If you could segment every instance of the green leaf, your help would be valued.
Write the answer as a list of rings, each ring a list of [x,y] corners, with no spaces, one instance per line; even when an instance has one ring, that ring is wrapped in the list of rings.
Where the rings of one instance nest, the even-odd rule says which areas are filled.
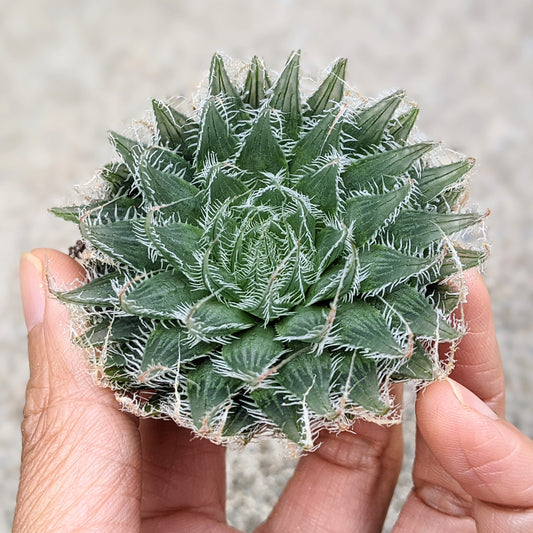
[[[64,220],[78,224],[83,217],[89,217],[104,222],[117,220],[122,218],[126,218],[139,207],[137,198],[129,198],[125,196],[120,196],[111,201],[107,200],[98,200],[85,205],[80,205],[61,207],[51,207],[50,212],[56,216]]]
[[[405,145],[406,142],[417,119],[420,110],[416,107],[413,108],[399,116],[389,128],[388,132],[395,142],[401,145]]]
[[[116,386],[117,385],[122,388],[130,386],[131,378],[127,371],[128,363],[131,355],[124,352],[125,347],[121,344],[112,345],[112,350],[108,347],[105,358],[105,364],[103,371],[107,379],[112,384]]]
[[[488,252],[485,250],[478,250],[463,248],[455,246],[453,252],[449,251],[446,255],[443,262],[438,269],[438,273],[435,280],[438,281],[453,275],[459,271],[459,266],[456,261],[459,261],[461,270],[467,270],[478,266],[486,260],[488,256]]]
[[[279,359],[283,352],[283,343],[274,340],[275,334],[273,328],[267,327],[257,326],[252,329],[247,331],[240,337],[223,346],[221,353],[223,359],[229,368],[245,381],[254,380],[260,377]]]
[[[327,76],[312,96],[308,98],[307,103],[309,109],[306,114],[311,116],[321,114],[342,101],[344,95],[344,91],[346,68],[347,59],[341,57],[334,64]]]
[[[461,294],[457,287],[443,283],[430,285],[428,289],[428,294],[435,303],[436,307],[449,316],[459,305],[461,301]]]
[[[185,329],[179,326],[172,326],[166,327],[160,324],[149,334],[144,351],[140,369],[143,372],[155,367],[170,368],[176,365],[181,365],[205,356],[211,353],[215,347],[213,345],[201,342],[191,345]]]
[[[111,319],[105,318],[99,321],[76,339],[76,342],[83,346],[101,346],[107,342],[111,343],[125,341],[136,338],[140,335],[142,323],[137,317],[119,317]]]
[[[382,245],[372,245],[368,249],[360,251],[359,258],[361,271],[366,273],[360,284],[359,290],[362,294],[380,290],[402,281],[404,281],[423,272],[435,262],[435,258],[431,257],[425,258],[408,255]]]
[[[300,52],[298,51],[291,55],[273,88],[270,103],[271,107],[280,111],[283,128],[284,137],[294,139],[298,138],[300,127],[302,123],[301,104],[299,88],[299,70]]]
[[[398,216],[388,229],[388,234],[396,245],[401,246],[409,243],[410,249],[414,251],[419,250],[424,250],[432,244],[441,241],[445,235],[449,237],[480,222],[484,216],[477,213],[460,213],[444,214],[424,211],[404,210]]]
[[[191,308],[186,318],[186,326],[191,334],[199,338],[206,339],[215,339],[247,329],[255,325],[255,319],[247,313],[237,308],[231,307],[212,299],[206,299],[199,302]]]
[[[348,398],[356,404],[373,413],[380,415],[386,414],[389,409],[387,405],[382,399],[379,380],[376,363],[372,360],[364,357],[359,354],[354,354],[350,356],[344,355],[338,358],[335,365],[336,371],[336,380],[340,386],[343,394],[347,394]]]
[[[303,135],[297,142],[292,151],[290,161],[290,168],[292,174],[313,162],[319,156],[328,154],[333,149],[338,149],[341,128],[339,118],[342,112],[335,108],[318,121],[318,123]]]
[[[209,157],[215,156],[218,162],[222,162],[233,156],[237,149],[237,138],[231,129],[229,123],[224,120],[217,109],[214,100],[210,98],[205,105],[203,110],[199,136],[198,148],[196,156],[196,165],[198,170],[201,170]]]
[[[278,339],[286,341],[292,341],[297,340],[306,342],[317,343],[323,340],[327,332],[328,318],[330,311],[327,307],[321,306],[300,306],[295,309],[292,315],[286,317],[276,324],[275,328],[278,335]]]
[[[431,202],[436,208],[437,212],[444,213],[456,212],[461,209],[467,197],[468,189],[468,180],[462,180],[462,181],[455,184],[455,185],[444,191]]]
[[[355,196],[347,200],[345,204],[345,211],[343,217],[346,225],[349,226],[353,223],[353,236],[355,244],[359,247],[374,238],[379,231],[384,227],[387,220],[407,198],[411,190],[411,185],[405,185],[384,194],[373,194],[369,195]]]
[[[223,60],[220,54],[215,53],[212,58],[209,77],[209,96],[211,97],[223,95],[234,109],[243,109],[243,103],[237,91],[231,82],[225,68]]]
[[[262,173],[268,173],[277,174],[279,171],[287,169],[287,162],[283,152],[272,132],[270,122],[270,113],[268,110],[260,114],[258,118],[251,128],[244,141],[244,144],[238,157],[236,163],[238,167],[253,174]]]
[[[126,194],[131,193],[134,185],[133,177],[125,163],[113,162],[104,166],[100,172],[100,176],[109,183],[112,194],[117,195],[122,191]]]
[[[374,145],[379,145],[383,138],[387,126],[395,111],[405,95],[404,91],[397,91],[379,101],[368,108],[363,110],[350,121],[345,121],[343,127],[346,138],[344,143],[344,147],[349,150],[359,153],[364,149]]]
[[[67,292],[56,292],[55,294],[60,301],[87,306],[111,307],[117,304],[118,300],[115,288],[122,286],[125,282],[124,275],[116,271],[97,278],[82,286]]]
[[[394,322],[395,315],[399,315],[408,326],[414,335],[430,339],[435,339],[438,331],[439,340],[444,341],[451,341],[460,338],[460,333],[439,316],[431,303],[413,287],[407,285],[403,285],[383,297],[384,302],[376,299],[373,303],[377,308],[386,313],[392,307],[392,318]]]
[[[286,396],[281,393],[272,390],[264,389],[256,389],[251,392],[252,398],[257,406],[281,431],[288,439],[298,444],[302,443],[304,439],[301,407],[289,404]]]
[[[357,272],[358,264],[357,257],[355,254],[351,254],[346,257],[345,261],[333,265],[324,271],[320,277],[308,290],[305,304],[309,305],[318,302],[335,298],[336,296],[341,297],[348,294],[354,283],[354,278]]]
[[[66,221],[70,222],[79,223],[79,220],[82,215],[83,209],[87,206],[63,206],[59,207],[53,207],[48,210],[56,216]]]
[[[414,348],[413,352],[410,358],[393,373],[392,379],[399,381],[413,379],[430,381],[435,379],[433,365],[430,354],[426,352],[423,346],[420,342],[416,342]]]
[[[285,219],[288,225],[292,227],[299,242],[299,246],[306,247],[312,247],[315,237],[316,219],[311,210],[310,206],[299,198],[293,196],[288,204],[290,205],[289,210],[293,210],[293,213],[289,215]],[[282,203],[282,208],[285,206]]]
[[[322,165],[317,169],[304,174],[295,186],[296,190],[306,195],[311,201],[315,205],[328,214],[336,214],[338,203],[338,190],[339,160],[331,160]]]
[[[206,293],[192,289],[187,278],[178,272],[172,271],[167,271],[154,274],[149,278],[133,283],[123,294],[120,299],[120,306],[126,312],[133,315],[164,319],[177,319],[182,317],[185,309],[193,305],[198,299],[205,297]]]
[[[158,136],[159,144],[172,149],[180,151],[187,160],[191,161],[193,158],[198,130],[198,124],[194,122],[183,114],[173,108],[169,105],[157,100],[153,100],[152,105]]]
[[[247,74],[244,86],[243,101],[246,104],[256,109],[260,107],[265,99],[266,93],[271,86],[267,71],[262,61],[256,56],[254,56]]]
[[[124,163],[132,174],[136,173],[137,168],[140,156],[144,150],[144,146],[138,142],[110,130],[109,135],[110,141],[116,151],[121,157]]]
[[[203,232],[200,228],[192,225],[180,222],[174,222],[159,224],[155,221],[154,217],[149,215],[146,221],[146,232],[151,241],[161,254],[167,260],[181,271],[188,271],[198,262],[194,255],[199,249],[199,242]]]
[[[346,167],[342,175],[346,188],[350,191],[368,189],[370,185],[375,184],[379,186],[383,181],[387,188],[394,184],[396,180],[390,178],[398,177],[404,174],[422,155],[430,150],[434,147],[434,143],[418,143],[420,144],[410,145],[400,148],[378,153],[358,159]]]
[[[209,176],[208,189],[209,200],[211,204],[221,204],[228,199],[237,197],[246,193],[248,189],[245,184],[235,177],[231,176],[223,170],[215,167]]]
[[[320,274],[340,256],[344,248],[346,240],[346,231],[330,226],[326,226],[317,232],[315,245],[316,249],[315,263],[317,267],[317,272]]]
[[[475,162],[473,159],[467,159],[465,160],[442,166],[436,167],[427,167],[423,169],[418,179],[418,188],[420,192],[419,199],[421,203],[426,203],[431,201],[444,191],[444,190],[458,182],[465,174],[471,170]]]
[[[282,365],[274,376],[274,379],[283,387],[294,395],[305,404],[314,412],[318,414],[327,416],[332,414],[334,410],[329,396],[330,378],[333,372],[331,358],[330,354],[326,351],[319,355],[311,353],[302,353],[289,360],[286,364]]]
[[[236,282],[236,278],[234,271],[230,271],[224,266],[218,263],[216,259],[210,260],[212,249],[207,248],[202,260],[202,275],[204,285],[208,288],[211,293],[216,294],[222,299],[226,299],[230,301],[238,301],[242,303],[243,293],[240,287]],[[242,308],[251,312],[251,308],[242,306]]]
[[[183,128],[189,119],[186,116],[169,105],[153,98],[152,103],[152,107],[154,115],[156,128],[158,136],[158,145],[168,147],[174,149],[179,149],[185,140],[183,136]]]
[[[141,237],[144,232],[144,219],[141,218],[133,220],[119,220],[100,224],[88,219],[83,219],[80,223],[80,231],[83,237],[89,241],[97,248],[109,256],[139,271],[145,271],[153,270],[158,268],[158,262],[153,260],[150,251],[143,241]]]
[[[355,298],[353,302],[339,304],[334,323],[335,343],[353,350],[363,350],[368,353],[373,353],[388,356],[403,356],[404,350],[398,343],[389,328],[386,321],[378,310],[370,304]]]
[[[142,159],[146,160],[147,164],[152,167],[165,173],[184,178],[186,181],[191,182],[195,176],[194,170],[188,161],[171,149],[157,146],[152,146],[146,150],[142,155]]]
[[[139,199],[120,196],[112,200],[100,200],[84,206],[78,206],[79,212],[79,221],[102,223],[113,222],[125,219],[129,219],[134,214],[139,212]]]
[[[246,128],[246,122],[249,118],[249,114],[244,111],[244,104],[238,92],[232,83],[225,68],[223,60],[220,54],[216,53],[212,57],[209,79],[209,89],[208,96],[217,100],[223,108],[225,116],[229,123],[234,127],[236,132],[239,132]]]
[[[232,406],[229,410],[226,417],[222,434],[224,436],[233,436],[239,434],[240,438],[244,436],[245,443],[247,440],[246,429],[258,422],[248,411],[244,403],[248,399],[243,395],[241,396],[237,395],[236,398],[232,398],[231,404]]]
[[[215,418],[217,413],[226,405],[230,404],[232,397],[236,392],[240,385],[239,381],[234,379],[222,376],[215,371],[211,361],[206,360],[196,368],[189,372],[187,382],[187,393],[193,422],[198,429],[206,429],[209,422]]]
[[[150,150],[142,157],[140,165],[140,185],[146,200],[153,206],[162,206],[170,204],[174,204],[181,217],[186,220],[194,220],[198,217],[201,207],[200,190],[182,176],[187,176],[189,165],[184,159],[177,155],[173,154],[174,166],[166,171],[159,169],[151,163],[154,154]],[[160,151],[157,147],[155,150]]]

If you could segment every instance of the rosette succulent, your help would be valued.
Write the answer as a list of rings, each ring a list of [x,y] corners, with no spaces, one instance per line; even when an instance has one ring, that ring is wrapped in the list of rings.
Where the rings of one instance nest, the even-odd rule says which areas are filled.
[[[371,102],[350,91],[345,82],[346,60],[338,60],[306,98],[300,88],[299,53],[293,53],[277,78],[267,71],[257,56],[233,78],[219,53],[213,56],[206,93],[188,113],[155,99],[148,134],[131,137],[109,133],[120,160],[107,164],[98,175],[103,185],[87,204],[53,209],[55,214],[78,223],[82,238],[75,253],[88,272],[88,284],[56,292],[58,297],[72,306],[77,342],[87,348],[101,384],[112,388],[123,406],[141,416],[167,417],[218,443],[246,442],[258,435],[276,435],[311,450],[319,429],[342,430],[358,417],[388,423],[398,414],[389,390],[392,382],[410,380],[431,381],[447,372],[437,353],[442,342],[453,349],[465,330],[455,311],[463,297],[462,271],[484,261],[486,250],[471,238],[485,216],[462,208],[473,160],[450,155],[435,143],[418,140],[412,130],[419,110],[399,90]]]

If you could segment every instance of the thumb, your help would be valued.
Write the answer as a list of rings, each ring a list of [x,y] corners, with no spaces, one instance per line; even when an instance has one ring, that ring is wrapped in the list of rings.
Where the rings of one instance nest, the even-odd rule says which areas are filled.
[[[119,411],[112,392],[94,385],[83,351],[70,342],[69,316],[66,307],[49,293],[48,279],[66,287],[85,278],[82,268],[69,257],[56,251],[39,249],[23,255],[21,261],[21,293],[28,334],[30,378],[27,388],[22,431],[22,456],[21,475],[13,531],[69,531],[93,528],[128,523],[138,515],[139,459],[138,435],[134,421]]]
[[[85,274],[80,265],[69,257],[54,250],[39,249],[22,255],[20,269],[21,293],[25,319],[28,332],[30,379],[27,394],[26,413],[36,412],[46,407],[57,395],[61,397],[72,394],[76,396],[87,393],[94,389],[81,351],[76,349],[70,341],[69,319],[66,307],[49,294],[48,279],[52,279],[55,283],[68,287],[84,280]]]
[[[498,417],[483,401],[457,382],[449,379],[430,385],[419,394],[417,405],[418,427],[423,438],[443,468],[458,481],[465,491],[473,497],[473,516],[478,525],[478,531],[496,532],[503,531],[533,531],[533,442],[508,422]]]

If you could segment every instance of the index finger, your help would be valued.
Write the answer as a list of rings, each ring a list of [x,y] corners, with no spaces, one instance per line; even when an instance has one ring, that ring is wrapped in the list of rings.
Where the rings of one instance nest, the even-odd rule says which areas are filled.
[[[455,354],[455,365],[451,374],[452,378],[470,390],[485,402],[500,416],[504,416],[505,406],[504,374],[502,362],[496,336],[490,299],[487,288],[481,275],[477,269],[472,269],[465,273],[466,282],[468,286],[467,302],[463,305],[463,309],[467,327],[467,333],[460,343]]]

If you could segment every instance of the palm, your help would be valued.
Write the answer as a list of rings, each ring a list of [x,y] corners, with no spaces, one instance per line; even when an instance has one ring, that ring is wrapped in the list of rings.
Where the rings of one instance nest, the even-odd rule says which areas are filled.
[[[177,428],[174,422],[143,420],[139,427],[142,445],[142,486],[141,515],[143,531],[157,532],[180,531],[211,531],[215,533],[237,530],[226,525],[225,512],[225,450],[205,440],[193,439],[190,432],[182,428]]]

